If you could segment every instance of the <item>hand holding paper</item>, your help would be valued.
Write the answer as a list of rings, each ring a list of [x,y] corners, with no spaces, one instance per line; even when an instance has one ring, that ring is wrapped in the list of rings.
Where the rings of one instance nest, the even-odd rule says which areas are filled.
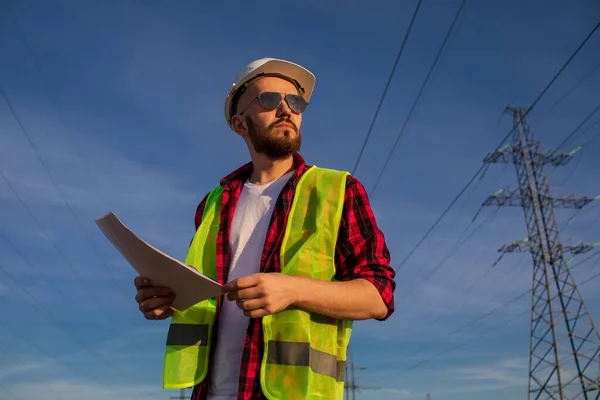
[[[104,234],[128,261],[141,277],[147,278],[152,286],[168,288],[174,295],[172,302],[172,307],[178,310],[184,310],[204,300],[221,295],[221,285],[193,268],[171,257],[156,249],[138,237],[122,223],[115,214],[109,213],[95,221]],[[152,287],[147,287],[139,298],[151,293],[150,297],[162,298],[169,294],[158,296]],[[165,306],[169,304],[166,299],[154,300],[147,306]],[[140,281],[140,289],[144,286]]]
[[[137,293],[135,298],[138,303],[140,311],[144,314],[145,318],[151,320],[162,320],[170,317],[173,313],[172,303],[175,298],[175,296],[171,289],[166,287],[154,286],[147,277],[137,276],[134,281],[134,284],[137,290]]]

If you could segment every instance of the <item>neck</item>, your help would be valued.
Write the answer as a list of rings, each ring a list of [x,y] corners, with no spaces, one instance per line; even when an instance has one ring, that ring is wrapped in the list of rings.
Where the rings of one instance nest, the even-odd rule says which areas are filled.
[[[250,182],[254,184],[261,185],[266,184],[275,180],[292,170],[294,162],[293,160],[293,156],[291,155],[284,159],[280,160],[271,160],[261,154],[252,154],[253,171],[250,177]]]

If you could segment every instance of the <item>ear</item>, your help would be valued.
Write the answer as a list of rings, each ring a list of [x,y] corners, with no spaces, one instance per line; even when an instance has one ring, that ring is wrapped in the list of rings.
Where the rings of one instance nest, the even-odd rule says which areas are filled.
[[[248,128],[245,119],[243,118],[239,115],[234,115],[231,120],[231,124],[235,132],[239,135],[244,137],[248,135]]]

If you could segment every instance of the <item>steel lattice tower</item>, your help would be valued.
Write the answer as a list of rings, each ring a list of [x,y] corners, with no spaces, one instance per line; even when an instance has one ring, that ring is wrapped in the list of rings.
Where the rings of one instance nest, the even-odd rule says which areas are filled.
[[[351,400],[356,400],[356,392],[360,392],[361,389],[381,389],[377,386],[357,384],[355,377],[355,370],[364,370],[367,368],[360,366],[356,365],[353,359],[351,346],[349,344],[347,352],[347,361],[345,366],[345,370],[344,399]]]
[[[533,273],[530,346],[529,399],[559,399],[563,400],[582,399],[600,399],[600,390],[598,358],[600,354],[600,336],[586,307],[562,252],[583,253],[591,248],[585,245],[561,246],[554,210],[554,206],[581,209],[593,200],[587,197],[551,197],[545,164],[556,166],[563,165],[571,158],[571,154],[543,149],[526,121],[526,110],[522,108],[507,108],[513,115],[514,123],[512,144],[487,155],[486,163],[513,163],[516,167],[519,189],[509,193],[490,196],[482,205],[514,206],[523,207],[528,233],[528,239],[503,247],[500,251],[509,252],[526,250],[531,253],[533,260]]]

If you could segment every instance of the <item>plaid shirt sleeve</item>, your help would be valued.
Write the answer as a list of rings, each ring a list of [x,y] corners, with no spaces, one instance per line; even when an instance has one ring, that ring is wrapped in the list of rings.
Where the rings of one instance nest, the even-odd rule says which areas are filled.
[[[202,200],[197,207],[195,214],[194,220],[195,226],[195,231],[197,231],[201,223],[204,210],[207,201],[208,195],[208,193]]]
[[[378,226],[364,186],[354,177],[349,175],[347,180],[344,207],[337,241],[336,252],[337,279],[345,281],[360,278],[366,279],[376,287],[388,309],[387,315],[379,320],[386,320],[391,316],[394,310],[395,271],[390,265],[390,254],[383,233]]]

